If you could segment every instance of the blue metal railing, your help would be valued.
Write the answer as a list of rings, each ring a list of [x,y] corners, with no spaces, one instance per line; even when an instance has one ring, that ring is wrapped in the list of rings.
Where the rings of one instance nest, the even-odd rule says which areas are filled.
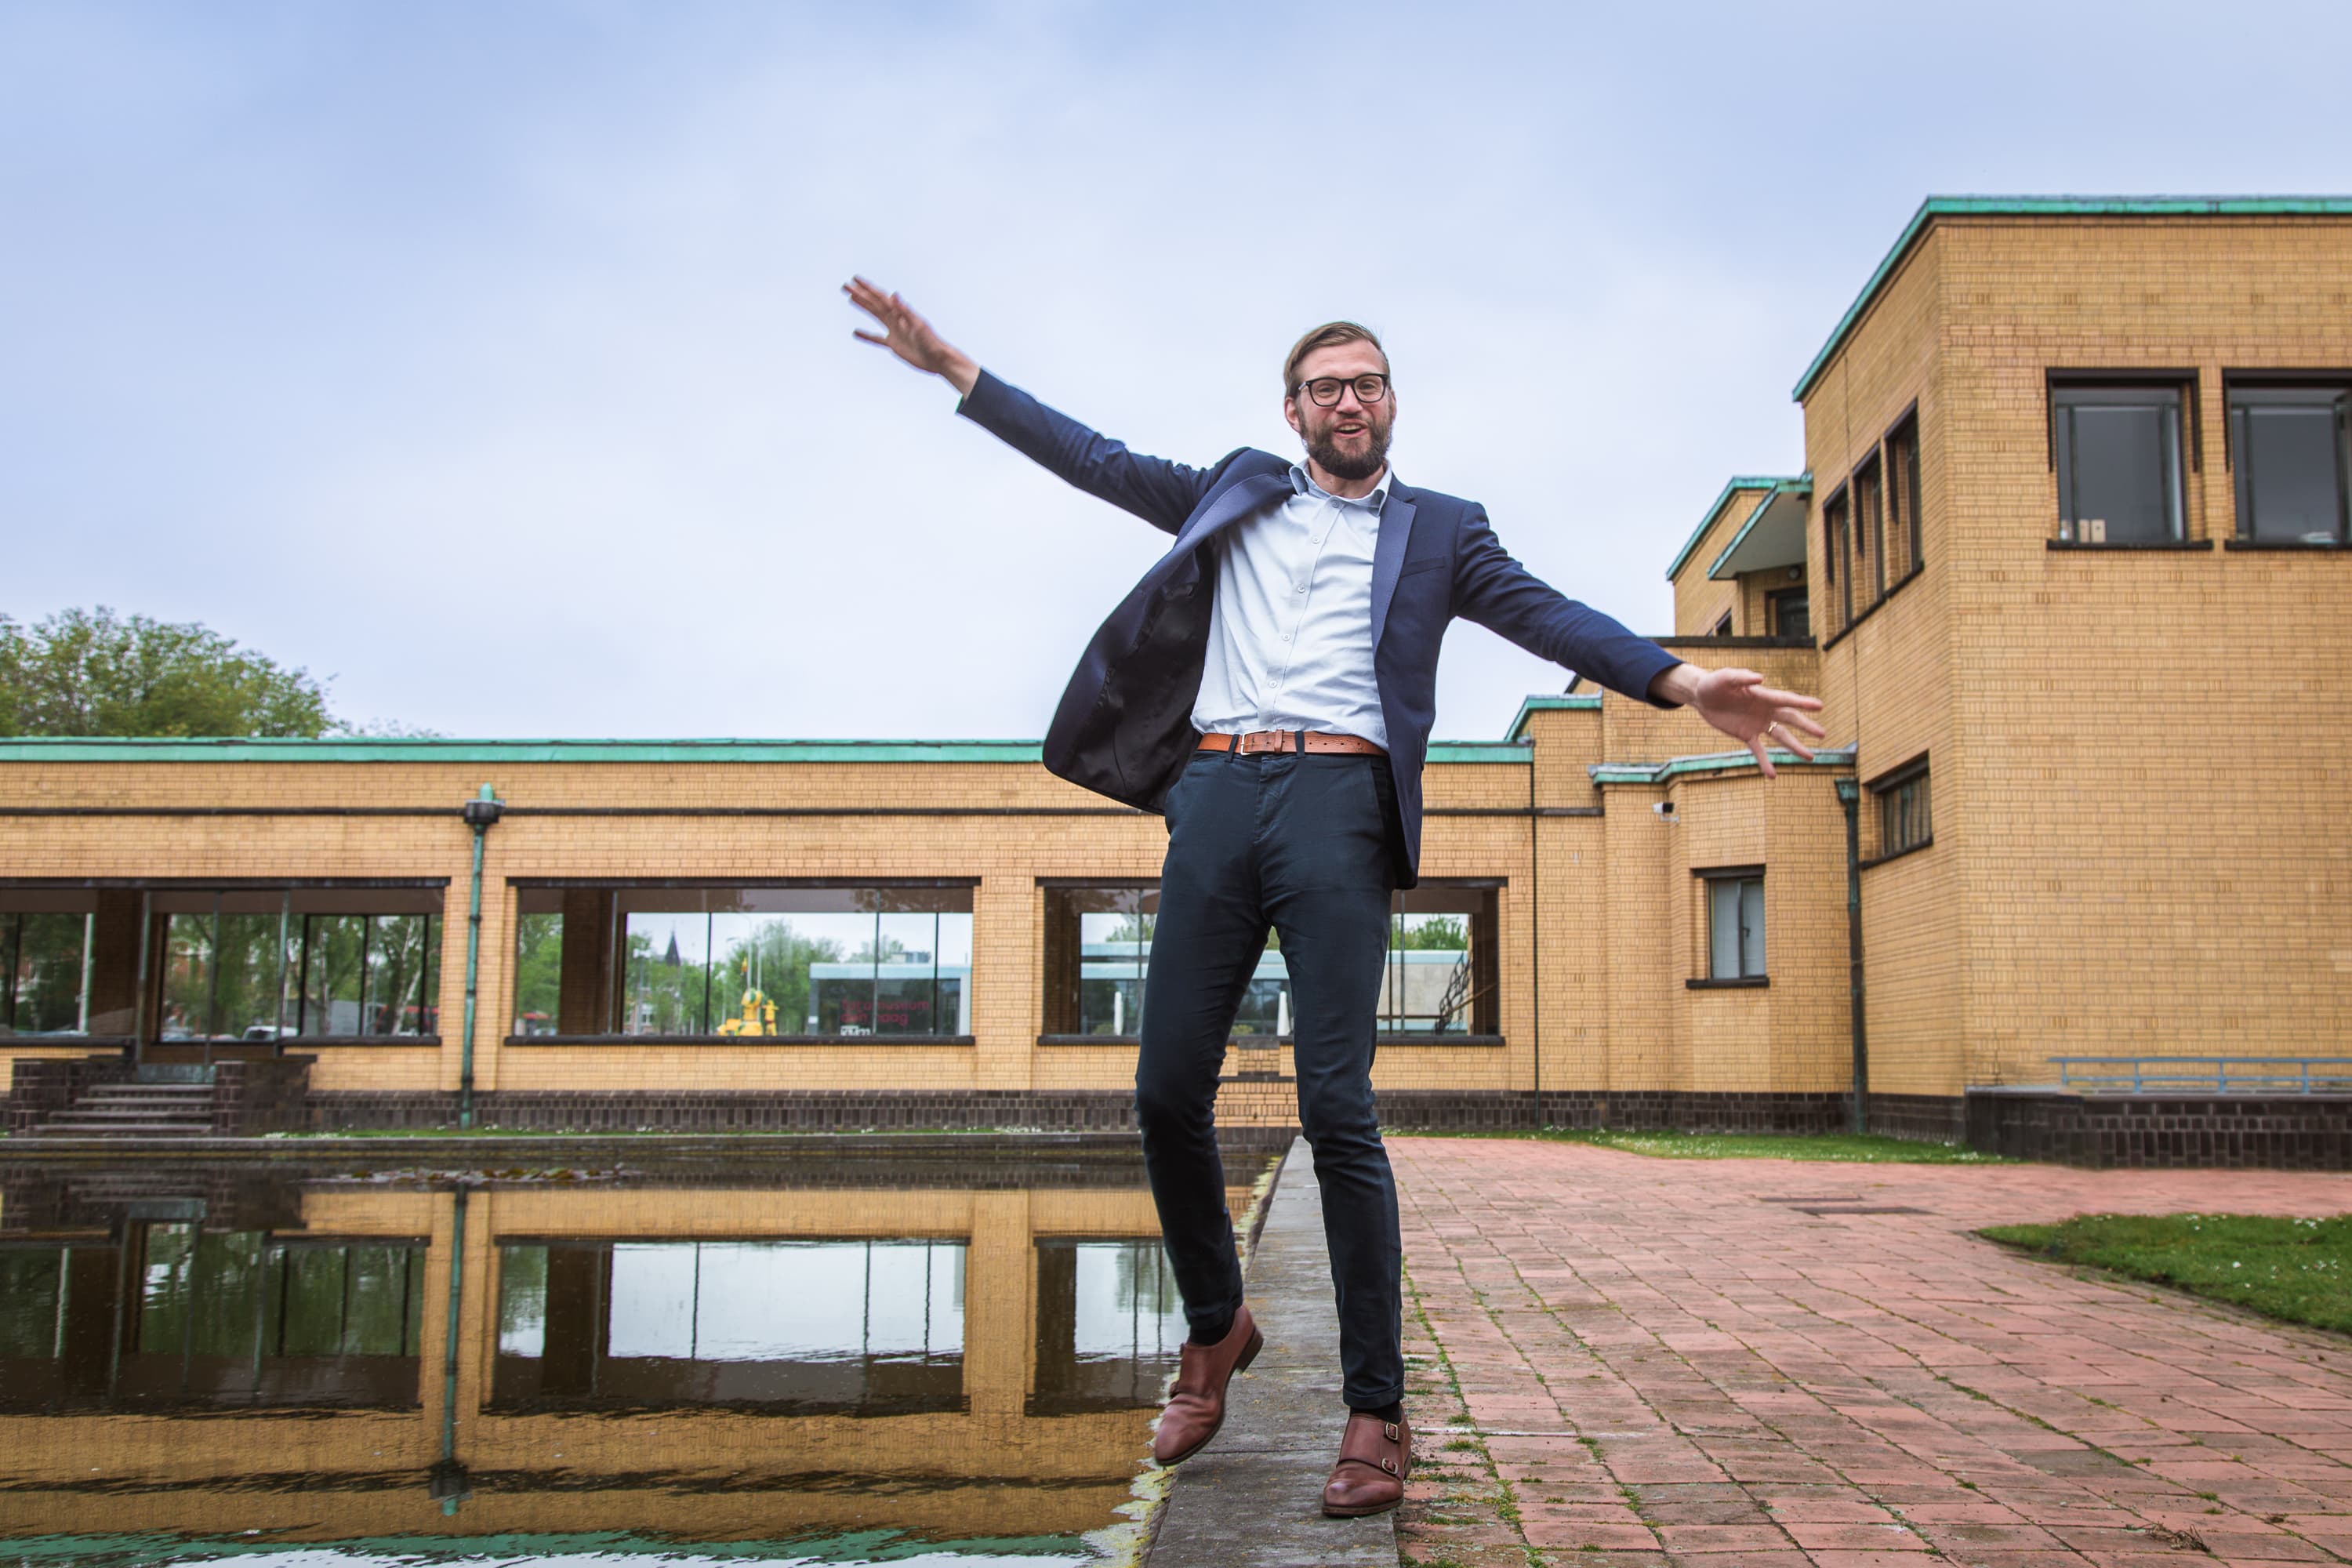
[[[2145,1094],[2189,1092],[2217,1094],[2256,1093],[2297,1094],[2352,1092],[2352,1058],[2308,1058],[2202,1056],[2063,1056],[2046,1058],[2059,1068],[2061,1087],[2078,1090]]]

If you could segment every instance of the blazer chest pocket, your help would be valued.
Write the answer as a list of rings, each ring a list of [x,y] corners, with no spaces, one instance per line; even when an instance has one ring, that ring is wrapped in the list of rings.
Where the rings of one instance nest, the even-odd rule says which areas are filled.
[[[1451,561],[1444,557],[1434,557],[1409,563],[1399,571],[1399,581],[1417,575],[1452,566]]]

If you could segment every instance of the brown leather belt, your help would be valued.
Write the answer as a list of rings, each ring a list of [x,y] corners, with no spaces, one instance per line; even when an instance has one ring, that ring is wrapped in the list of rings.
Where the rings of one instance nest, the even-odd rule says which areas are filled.
[[[1386,755],[1383,748],[1365,739],[1351,734],[1275,730],[1248,732],[1238,736],[1223,733],[1202,735],[1198,750],[1229,752],[1237,749],[1243,753],[1291,752]]]

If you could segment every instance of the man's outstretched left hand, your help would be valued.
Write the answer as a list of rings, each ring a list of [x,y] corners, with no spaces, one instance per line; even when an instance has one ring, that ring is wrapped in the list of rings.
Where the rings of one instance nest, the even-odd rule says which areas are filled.
[[[1738,668],[1704,670],[1684,662],[1664,671],[1652,682],[1649,695],[1657,700],[1689,706],[1716,729],[1743,743],[1755,757],[1764,776],[1775,776],[1767,748],[1776,745],[1809,761],[1814,754],[1798,732],[1818,742],[1827,731],[1811,717],[1824,706],[1820,700],[1768,687],[1759,672]]]

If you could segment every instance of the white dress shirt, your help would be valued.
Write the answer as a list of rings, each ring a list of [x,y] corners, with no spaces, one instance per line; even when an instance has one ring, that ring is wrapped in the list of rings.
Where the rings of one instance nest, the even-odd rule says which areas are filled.
[[[1362,499],[1336,498],[1313,483],[1299,464],[1290,469],[1292,494],[1277,504],[1235,522],[1221,532],[1213,617],[1192,725],[1202,733],[1240,733],[1260,730],[1302,730],[1353,734],[1385,747],[1388,742],[1376,681],[1371,628],[1371,582],[1380,519],[1393,475],[1384,470],[1377,488]]]

